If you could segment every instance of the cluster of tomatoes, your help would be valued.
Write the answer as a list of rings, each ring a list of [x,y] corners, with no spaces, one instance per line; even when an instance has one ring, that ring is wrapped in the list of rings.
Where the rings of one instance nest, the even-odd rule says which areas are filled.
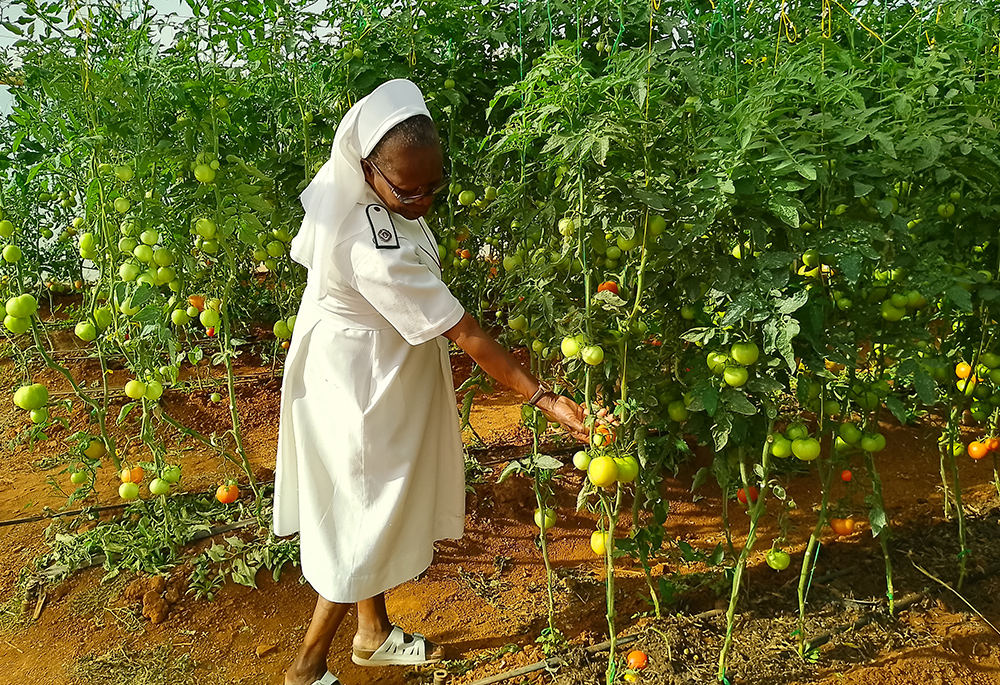
[[[139,465],[123,468],[120,474],[121,484],[119,488],[119,495],[122,499],[131,500],[138,498],[140,492],[139,487],[145,477],[144,469]],[[169,465],[164,468],[158,477],[153,478],[148,485],[148,489],[151,495],[156,496],[166,495],[170,490],[171,486],[179,482],[181,475],[181,468],[176,465]]]

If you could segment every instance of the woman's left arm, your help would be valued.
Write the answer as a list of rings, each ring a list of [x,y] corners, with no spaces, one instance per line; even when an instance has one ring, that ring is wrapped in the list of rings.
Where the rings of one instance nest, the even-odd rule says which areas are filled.
[[[459,323],[442,334],[461,348],[487,373],[502,384],[527,398],[531,398],[539,388],[540,382],[489,335],[470,314],[465,313]],[[538,401],[536,406],[550,419],[558,422],[574,437],[584,442],[588,441],[588,432],[583,422],[585,413],[582,407],[569,398],[547,391]]]

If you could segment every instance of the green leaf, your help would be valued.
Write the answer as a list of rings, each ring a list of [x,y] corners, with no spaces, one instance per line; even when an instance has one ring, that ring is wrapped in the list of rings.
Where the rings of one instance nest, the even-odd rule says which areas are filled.
[[[562,468],[563,464],[559,459],[545,454],[538,454],[533,457],[533,466],[538,469],[553,471]]]
[[[865,183],[856,180],[854,183],[854,198],[866,196],[873,190],[875,186]]]
[[[932,377],[922,368],[918,368],[914,374],[914,386],[918,396],[925,405],[931,406],[935,404],[937,399],[936,394],[936,384]]]
[[[956,285],[948,289],[945,294],[948,299],[957,307],[962,310],[969,313],[973,312],[972,298],[970,293],[960,286]]]
[[[788,197],[779,195],[775,195],[770,198],[768,205],[769,210],[783,222],[793,228],[798,228],[800,224],[800,220],[798,210]]]
[[[707,481],[710,471],[709,467],[701,467],[695,474],[690,491],[693,492]]]
[[[732,388],[723,391],[723,400],[727,409],[737,413],[749,416],[757,413],[757,408],[752,404],[744,393]]]
[[[894,396],[889,396],[885,401],[886,405],[895,417],[900,423],[905,425],[908,421],[909,417],[906,408],[900,400]]]
[[[809,294],[806,290],[798,290],[789,297],[780,300],[777,309],[778,314],[790,314],[798,310],[808,302]]]
[[[841,257],[839,261],[839,265],[848,283],[853,284],[857,283],[860,277],[864,258],[861,254],[853,253]]]
[[[715,444],[715,448],[717,452],[721,452],[728,443],[732,428],[732,419],[728,413],[723,412],[716,417],[716,421],[712,428],[712,433]]]

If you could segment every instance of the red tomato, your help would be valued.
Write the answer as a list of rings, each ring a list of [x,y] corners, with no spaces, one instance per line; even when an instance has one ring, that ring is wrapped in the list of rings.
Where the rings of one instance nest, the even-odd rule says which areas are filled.
[[[598,292],[609,291],[616,295],[620,294],[619,293],[619,288],[616,282],[612,281],[608,281],[601,283],[598,287]]]
[[[849,470],[844,470],[841,474],[842,481],[846,482],[850,482],[852,479],[852,472]]]
[[[751,486],[746,492],[743,488],[738,489],[737,497],[740,503],[744,504],[748,504],[748,501],[756,501],[758,494],[757,488]],[[749,493],[749,499],[748,496],[748,491]]]
[[[641,670],[646,668],[648,664],[648,658],[647,654],[639,650],[632,650],[627,657],[627,668],[634,670]]]
[[[206,329],[206,335],[209,337],[215,337],[216,331],[215,327],[210,327]]]

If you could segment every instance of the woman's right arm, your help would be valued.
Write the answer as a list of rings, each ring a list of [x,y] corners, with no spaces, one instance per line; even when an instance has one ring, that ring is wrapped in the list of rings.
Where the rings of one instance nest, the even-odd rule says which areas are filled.
[[[539,388],[539,381],[519,363],[513,356],[482,329],[474,317],[466,312],[459,323],[442,334],[461,348],[488,374],[502,384],[526,398],[531,398]],[[584,442],[588,441],[588,431],[583,422],[585,414],[582,407],[569,398],[547,391],[537,402],[537,407],[550,419],[558,422],[574,437]]]

